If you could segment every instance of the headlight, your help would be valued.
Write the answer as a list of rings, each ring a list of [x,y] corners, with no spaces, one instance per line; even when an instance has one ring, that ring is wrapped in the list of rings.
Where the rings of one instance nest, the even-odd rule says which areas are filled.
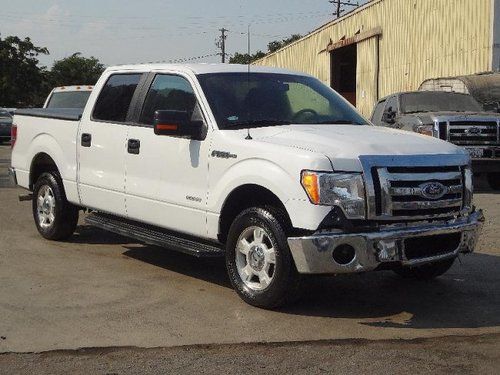
[[[430,136],[434,136],[434,125],[421,125],[416,128],[416,132],[421,134],[424,135]]]
[[[331,206],[336,205],[342,208],[347,217],[353,219],[365,219],[365,192],[363,179],[361,174],[357,173],[325,173],[310,171],[303,171],[301,177],[301,183],[305,190],[311,202],[317,205],[327,205]]]

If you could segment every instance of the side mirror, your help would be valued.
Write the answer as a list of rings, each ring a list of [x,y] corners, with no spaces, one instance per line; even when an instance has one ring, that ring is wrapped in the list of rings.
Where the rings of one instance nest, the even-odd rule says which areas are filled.
[[[382,117],[382,121],[389,124],[394,124],[395,122],[395,120],[396,112],[392,110],[392,107],[390,107],[383,113]]]
[[[200,139],[202,134],[203,126],[203,121],[192,121],[190,113],[186,111],[164,110],[156,110],[154,116],[154,133],[157,135],[161,135],[181,137],[188,137],[194,139]]]

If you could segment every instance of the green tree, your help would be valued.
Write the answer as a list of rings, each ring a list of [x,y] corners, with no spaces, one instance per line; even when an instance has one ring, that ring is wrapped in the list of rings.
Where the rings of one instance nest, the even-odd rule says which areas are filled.
[[[266,55],[263,51],[258,51],[254,54],[250,55],[248,53],[242,54],[237,52],[229,59],[229,63],[234,64],[248,64],[256,60],[265,56]]]
[[[16,36],[9,36],[4,39],[0,38],[0,106],[11,107],[16,107],[31,106],[39,104],[42,99],[43,84],[46,71],[44,67],[38,67],[39,61],[37,57],[41,54],[49,54],[47,48],[35,46],[28,37],[23,40]]]
[[[302,38],[302,35],[298,34],[294,34],[289,37],[280,41],[273,41],[269,43],[268,44],[268,52],[271,53],[276,51],[286,46],[287,45],[292,43]]]
[[[237,52],[229,59],[229,63],[234,64],[248,64],[265,56],[267,54],[261,51],[258,51],[250,56],[248,53],[239,53]],[[285,39],[281,40],[272,41],[268,43],[268,49],[267,53],[272,53],[303,37],[299,34],[294,34],[289,37]]]
[[[78,52],[68,57],[55,61],[49,75],[52,86],[85,85],[91,85],[95,84],[105,68],[103,64],[96,58],[92,56],[88,58],[81,56],[81,53]]]

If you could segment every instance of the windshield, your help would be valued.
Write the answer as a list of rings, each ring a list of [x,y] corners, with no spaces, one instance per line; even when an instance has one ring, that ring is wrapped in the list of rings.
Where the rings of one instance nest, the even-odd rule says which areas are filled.
[[[218,73],[216,74],[200,74],[198,78],[216,118],[218,124],[221,129],[230,129],[293,124],[354,124],[361,125],[368,123],[342,99],[339,95],[316,79],[307,76],[267,73]]]
[[[91,91],[68,91],[66,92],[56,92],[52,94],[48,104],[46,108],[84,108],[88,99],[90,95]]]
[[[482,109],[479,103],[470,95],[447,92],[439,92],[425,91],[421,92],[401,94],[401,113],[433,112],[446,111],[461,112],[481,112]]]

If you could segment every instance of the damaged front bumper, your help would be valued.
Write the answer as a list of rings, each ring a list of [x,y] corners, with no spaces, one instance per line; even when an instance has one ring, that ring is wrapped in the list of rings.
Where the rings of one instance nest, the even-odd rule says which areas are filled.
[[[482,211],[478,210],[465,217],[456,218],[452,220],[421,224],[413,224],[388,226],[376,232],[357,233],[321,232],[305,237],[292,237],[287,240],[299,274],[335,274],[364,272],[374,270],[382,265],[391,263],[406,266],[417,266],[423,264],[456,257],[461,253],[473,253],[484,219]]]

